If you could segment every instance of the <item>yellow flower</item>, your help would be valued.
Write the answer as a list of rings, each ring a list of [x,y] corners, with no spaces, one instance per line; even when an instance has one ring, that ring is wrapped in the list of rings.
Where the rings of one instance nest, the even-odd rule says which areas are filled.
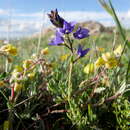
[[[50,52],[49,51],[48,47],[45,48],[41,50],[41,54],[46,55]]]
[[[102,57],[99,57],[95,63],[95,67],[97,68],[105,64],[105,62]]]
[[[14,87],[14,91],[17,92],[21,91],[21,90],[23,86],[21,83],[19,83],[15,82]]]
[[[106,68],[110,69],[115,67],[118,66],[118,63],[117,59],[113,58],[112,58],[106,62],[105,65]]]
[[[103,60],[106,61],[107,61],[112,58],[112,56],[110,52],[105,52],[107,53],[103,53],[102,56]]]
[[[66,55],[62,55],[60,58],[61,62],[62,61],[68,60],[66,59],[71,55],[69,54],[64,54]]]
[[[116,56],[120,56],[123,50],[123,46],[122,48],[121,43],[114,51],[114,53]]]
[[[5,85],[4,81],[0,81],[0,87],[3,87]]]
[[[23,62],[23,67],[25,70],[28,69],[32,70],[34,68],[33,63],[34,63],[33,60],[29,59],[24,61]]]
[[[105,67],[109,69],[116,67],[118,64],[118,63],[117,59],[114,57],[115,56],[108,52],[103,54],[102,55],[103,60],[104,58],[105,63]]]
[[[93,73],[95,68],[93,63],[88,64],[84,69],[84,72],[88,74],[91,73]]]
[[[15,69],[13,70],[11,80],[15,80],[13,79],[18,80],[23,71],[23,68],[19,66],[15,66]]]
[[[15,56],[17,55],[17,48],[11,44],[7,44],[7,45],[2,46],[0,50],[4,52],[5,52],[10,55]]]
[[[118,65],[118,61],[115,56],[116,55],[112,55],[112,53],[108,52],[103,54],[102,53],[102,57],[105,62],[105,67],[109,69],[116,67]]]

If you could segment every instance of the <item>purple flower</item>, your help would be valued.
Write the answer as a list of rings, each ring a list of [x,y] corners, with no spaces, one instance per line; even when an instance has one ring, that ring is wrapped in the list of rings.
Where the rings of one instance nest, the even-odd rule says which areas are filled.
[[[75,33],[73,33],[73,36],[77,39],[82,39],[89,36],[88,32],[89,34],[89,30],[84,28],[79,27]]]
[[[74,29],[74,27],[76,23],[75,22],[71,22],[69,23],[65,21],[64,20],[63,27],[64,28],[60,28],[59,31],[64,34],[68,34],[72,32]]]
[[[83,49],[83,48],[80,44],[78,47],[77,53],[79,57],[84,57],[90,50],[90,48],[88,48],[84,50]]]
[[[56,36],[49,44],[49,45],[53,45],[56,46],[62,44],[64,42],[64,38],[62,36],[60,32],[56,31]]]
[[[57,27],[63,28],[64,20],[63,18],[59,16],[57,9],[55,10],[53,12],[53,9],[49,15],[48,13],[48,18],[49,16],[50,20],[54,26],[55,25]]]

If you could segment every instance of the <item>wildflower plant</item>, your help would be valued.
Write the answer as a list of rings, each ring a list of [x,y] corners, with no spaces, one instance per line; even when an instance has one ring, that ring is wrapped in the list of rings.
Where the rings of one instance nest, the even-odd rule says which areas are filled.
[[[93,38],[97,36],[90,36],[90,30],[82,26],[76,21],[67,21],[59,15],[58,10],[52,10],[48,15],[51,22],[55,27],[55,36],[48,42],[48,46],[44,48],[40,48],[41,43],[39,42],[36,50],[28,58],[20,57],[18,48],[11,44],[5,44],[0,47],[0,56],[2,56],[4,60],[4,68],[0,74],[0,124],[0,128],[13,130],[14,129],[52,129],[63,129],[86,130],[93,129],[91,130],[100,129],[117,129],[128,130],[130,125],[130,104],[129,100],[130,88],[130,80],[129,76],[130,70],[130,65],[129,52],[130,46],[120,22],[110,1],[108,3],[104,0],[98,0],[105,9],[114,19],[117,25],[116,31],[117,29],[119,32],[120,42],[118,42],[115,36],[113,42],[109,48],[102,48],[106,41],[103,41],[99,48],[98,43],[96,42],[101,39],[100,33],[95,39]],[[54,55],[50,48],[57,49],[60,56]],[[18,58],[20,62],[16,62]]]
[[[127,73],[121,68],[122,62],[121,58],[124,57],[124,51],[126,48],[127,43],[126,40],[124,45],[120,45],[116,48],[110,50],[112,51],[107,51],[107,49],[101,49],[104,51],[97,51],[97,47],[95,50],[97,53],[94,58],[89,55],[89,57],[85,57],[88,52],[93,53],[93,46],[85,49],[83,47],[81,40],[85,38],[91,37],[89,34],[89,30],[80,26],[75,22],[67,21],[59,15],[57,9],[48,14],[51,22],[56,28],[56,37],[48,44],[55,46],[63,47],[67,48],[70,52],[70,57],[65,59],[68,64],[63,68],[61,67],[62,72],[54,72],[53,77],[49,82],[48,88],[53,94],[58,96],[53,97],[58,104],[64,103],[65,107],[67,110],[67,117],[71,120],[73,125],[80,129],[90,129],[103,128],[103,124],[102,120],[103,116],[109,114],[114,117],[113,120],[115,119],[115,126],[113,126],[113,121],[105,118],[104,123],[108,122],[111,124],[110,129],[123,128],[128,128],[128,121],[123,125],[118,122],[119,116],[116,112],[117,108],[114,104],[118,102],[121,98],[127,87],[125,79],[120,80],[120,73]],[[79,63],[81,58],[83,58],[89,62],[84,68]],[[100,1],[103,5],[108,6],[104,1]],[[84,78],[80,76],[82,72],[85,73]],[[129,111],[129,102],[127,105],[126,111]],[[110,12],[115,10],[112,8]],[[127,115],[126,119],[129,120]],[[115,13],[114,11],[113,17],[114,17]],[[120,27],[120,32],[121,30],[121,24]],[[122,37],[124,38],[124,33]],[[108,128],[108,126],[105,127]],[[116,19],[117,21],[117,16]],[[86,44],[87,47],[87,43]]]
[[[52,70],[51,69],[51,65],[45,58],[48,53],[48,49],[46,47],[45,49],[41,49],[41,54],[37,57],[38,56],[34,57],[34,55],[32,58],[24,60],[19,64],[16,65],[16,64],[6,72],[1,72],[0,77],[0,93],[2,98],[1,99],[5,102],[2,104],[5,104],[3,110],[0,111],[0,115],[2,115],[4,113],[6,119],[5,120],[3,123],[2,127],[5,129],[14,129],[19,128],[21,123],[18,125],[14,124],[14,119],[21,120],[28,117],[25,115],[31,115],[34,109],[30,110],[31,109],[31,105],[33,104],[33,100],[37,102],[38,100],[34,98],[42,92],[40,89],[44,89],[39,86],[41,85],[46,86],[46,77],[50,75]],[[9,55],[9,57],[16,56],[17,52],[17,48],[13,45],[12,44],[8,44],[3,46],[2,46],[0,50],[1,55],[8,58]],[[19,103],[22,104],[24,109],[21,111],[21,109],[19,105]],[[24,106],[26,103],[29,104],[28,107]],[[44,90],[44,94],[39,95],[41,96],[45,95],[45,91],[47,90]],[[35,104],[35,108],[39,103],[41,102],[39,102]],[[27,111],[29,110],[31,111],[28,114]],[[25,102],[29,100],[27,99],[31,100],[29,102]],[[25,127],[26,126],[22,125],[24,128],[25,130]],[[0,119],[1,120],[2,120],[2,116]],[[39,109],[41,109],[40,106]],[[18,111],[20,111],[22,112],[18,112]],[[29,99],[34,99],[32,100]]]

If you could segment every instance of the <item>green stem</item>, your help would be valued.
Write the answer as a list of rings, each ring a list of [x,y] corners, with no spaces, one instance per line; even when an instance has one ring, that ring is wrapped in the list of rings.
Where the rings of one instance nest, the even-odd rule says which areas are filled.
[[[38,57],[39,57],[39,52],[41,44],[42,34],[44,27],[44,21],[43,24],[41,26],[40,34],[38,39],[38,43],[36,52]],[[43,12],[43,20],[45,16],[44,15],[45,12]]]
[[[5,72],[8,72],[8,59],[6,59],[5,64]]]
[[[72,89],[72,81],[71,83],[72,73],[73,63],[71,62],[70,64],[69,71],[68,84],[68,100],[70,100]]]
[[[73,42],[70,38],[68,34],[67,36],[67,40],[70,46],[70,49],[72,53],[74,52],[73,49]]]
[[[70,45],[68,45],[65,43],[66,44],[62,44],[70,50],[72,49],[68,46]]]
[[[116,23],[119,30],[124,41],[126,41],[126,37],[123,30],[118,18],[112,5],[111,1],[109,0],[109,3],[113,13],[113,15],[112,15],[114,20]]]

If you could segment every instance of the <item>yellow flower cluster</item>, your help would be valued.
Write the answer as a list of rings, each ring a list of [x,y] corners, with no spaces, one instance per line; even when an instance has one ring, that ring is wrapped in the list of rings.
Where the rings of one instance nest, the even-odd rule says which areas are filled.
[[[2,46],[0,49],[1,51],[7,53],[7,55],[9,55],[16,56],[17,54],[17,48],[11,44],[9,44]]]
[[[119,64],[119,62],[117,58],[119,57],[117,56],[120,56],[123,50],[122,46],[120,45],[112,52],[114,53],[107,52],[102,54],[102,56],[98,58],[95,62],[96,63],[91,63],[86,66],[85,65],[84,72],[88,74],[91,73],[93,73],[94,72],[96,68],[98,68],[102,66],[104,66],[108,69],[111,69],[118,66]]]
[[[116,57],[111,53],[109,52],[105,52],[107,53],[103,53],[101,58],[100,56],[95,63],[95,67],[98,68],[103,65],[105,65],[106,68],[110,69],[115,67],[118,66],[118,61]]]
[[[21,91],[21,90],[23,87],[22,81],[23,81],[24,76],[27,76],[28,78],[33,79],[34,75],[35,77],[35,72],[31,71],[34,69],[33,63],[34,64],[33,60],[29,59],[24,61],[23,62],[23,66],[16,66],[12,73],[11,82],[15,83],[14,84],[14,90],[16,93],[20,91]],[[26,74],[26,72],[28,72],[27,75]]]
[[[31,59],[27,59],[29,60],[24,60],[23,63],[23,67],[26,71],[27,69],[32,70],[34,68],[33,63],[34,65],[34,61]]]
[[[34,69],[35,65],[34,66],[34,61],[30,59],[23,61],[23,65],[21,66],[15,66],[15,67],[12,73],[12,80],[18,80],[19,81],[21,76],[27,72],[32,72],[28,74],[28,77],[32,78],[35,74],[34,73],[32,70]]]

